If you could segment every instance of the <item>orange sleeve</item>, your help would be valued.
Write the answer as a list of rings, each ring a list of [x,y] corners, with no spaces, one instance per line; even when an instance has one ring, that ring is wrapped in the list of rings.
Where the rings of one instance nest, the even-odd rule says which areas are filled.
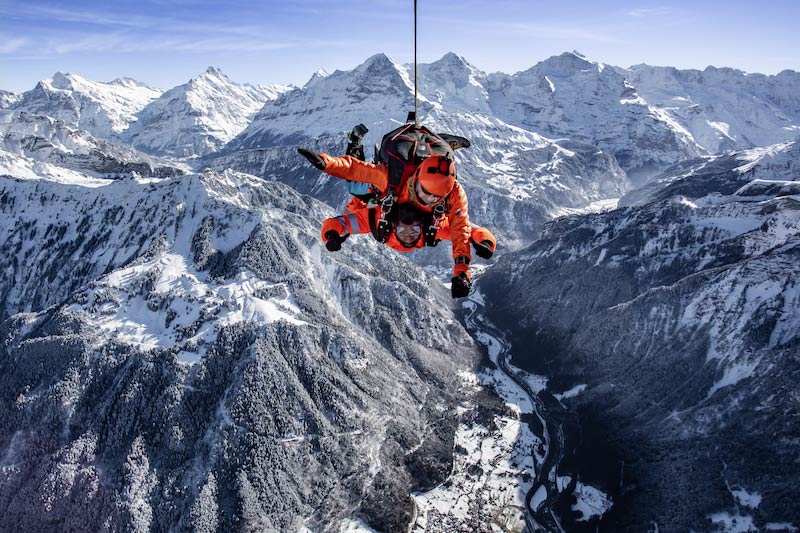
[[[491,231],[486,228],[472,224],[471,225],[471,239],[478,243],[481,243],[487,241],[490,243],[490,247],[491,251],[495,251],[497,242],[496,238]]]
[[[366,208],[351,212],[346,212],[338,216],[332,217],[327,219],[323,222],[321,235],[326,242],[325,234],[332,230],[336,231],[341,236],[363,233],[370,233],[369,217],[371,209],[378,209],[376,208]]]
[[[333,157],[321,152],[320,156],[326,164],[325,172],[332,176],[352,181],[366,183],[373,185],[382,193],[386,192],[388,188],[388,171],[387,167],[362,161],[352,156]]]
[[[468,203],[466,195],[463,189],[457,181],[454,188],[450,193],[449,206],[447,216],[450,232],[450,238],[452,242],[452,254],[454,259],[460,256],[464,256],[471,260],[470,242],[471,226],[468,214]]]

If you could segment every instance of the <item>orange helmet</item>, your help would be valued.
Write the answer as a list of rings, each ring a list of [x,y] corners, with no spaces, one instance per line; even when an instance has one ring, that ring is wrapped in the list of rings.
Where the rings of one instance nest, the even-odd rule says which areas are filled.
[[[414,179],[418,180],[424,191],[429,194],[441,197],[445,196],[453,189],[456,179],[456,167],[455,162],[450,154],[445,155],[433,155],[425,159],[418,167],[414,175]]]

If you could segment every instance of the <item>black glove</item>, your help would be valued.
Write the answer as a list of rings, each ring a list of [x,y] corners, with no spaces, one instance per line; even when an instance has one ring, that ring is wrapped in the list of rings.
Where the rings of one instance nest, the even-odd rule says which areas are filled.
[[[482,258],[487,259],[491,258],[493,254],[493,251],[491,247],[492,243],[488,240],[485,240],[480,243],[478,243],[473,240],[473,247],[477,255]]]
[[[338,251],[342,248],[342,244],[349,236],[349,234],[343,236],[339,235],[336,231],[330,229],[324,236],[326,240],[325,245],[328,251],[333,252]]]
[[[452,298],[460,298],[468,296],[471,288],[472,283],[465,273],[461,273],[451,279],[451,290]]]
[[[325,170],[326,165],[322,158],[316,153],[305,148],[298,148],[297,151],[309,161],[315,167],[320,170]]]

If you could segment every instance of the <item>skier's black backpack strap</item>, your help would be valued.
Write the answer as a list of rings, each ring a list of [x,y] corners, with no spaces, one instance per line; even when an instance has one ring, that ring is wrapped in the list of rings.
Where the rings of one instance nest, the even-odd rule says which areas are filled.
[[[425,246],[434,247],[442,240],[437,238],[436,238],[443,218],[448,209],[448,203],[449,195],[443,200],[436,204],[432,213],[431,213],[426,217],[423,236]]]
[[[383,198],[379,208],[372,211],[369,217],[369,225],[371,233],[376,240],[381,243],[385,243],[389,238],[394,228],[393,218],[392,217],[395,204],[393,195],[389,194]]]

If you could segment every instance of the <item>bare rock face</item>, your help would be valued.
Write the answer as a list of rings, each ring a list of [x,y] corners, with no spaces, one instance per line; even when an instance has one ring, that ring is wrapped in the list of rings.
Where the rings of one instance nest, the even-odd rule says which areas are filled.
[[[17,182],[3,194],[3,209],[11,227],[23,227],[30,242],[48,256],[29,255],[24,267],[12,252],[4,270],[25,280],[45,264],[51,274],[25,284],[7,282],[3,302],[8,318],[0,328],[3,341],[0,357],[0,446],[4,455],[0,478],[0,529],[62,530],[298,530],[304,525],[316,530],[335,530],[340,519],[355,516],[385,531],[403,531],[411,516],[410,490],[442,481],[451,468],[459,369],[471,368],[478,357],[473,342],[448,310],[449,296],[439,284],[405,260],[385,263],[385,250],[366,240],[354,242],[336,256],[320,249],[315,221],[331,211],[284,186],[233,173],[207,173],[149,183],[122,181],[76,193],[77,185]],[[70,201],[57,227],[33,209],[37,199]],[[81,243],[74,242],[78,228],[86,232]],[[442,430],[425,429],[442,421]]]
[[[777,169],[783,148],[745,153],[718,167],[734,189],[718,192],[710,164],[694,175],[679,170],[672,179],[664,178],[661,190],[638,195],[636,205],[604,214],[565,218],[548,224],[542,238],[525,250],[505,256],[480,282],[497,324],[506,324],[513,334],[516,364],[548,375],[557,391],[581,384],[588,387],[570,403],[581,419],[580,474],[612,492],[616,504],[600,524],[613,529],[646,529],[656,522],[662,530],[708,529],[732,516],[761,529],[771,523],[799,523],[795,477],[798,465],[798,396],[791,392],[800,373],[800,321],[800,291],[795,270],[800,258],[800,198],[796,195],[798,175],[770,182],[758,177]]]

